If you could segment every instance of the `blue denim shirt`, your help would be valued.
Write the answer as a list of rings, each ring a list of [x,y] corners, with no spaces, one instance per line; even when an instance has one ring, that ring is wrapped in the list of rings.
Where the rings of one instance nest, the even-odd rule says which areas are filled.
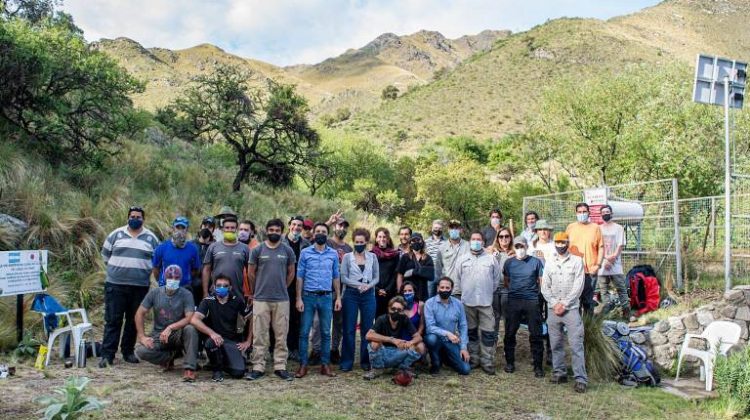
[[[339,261],[337,251],[328,246],[322,251],[318,251],[315,246],[310,246],[301,251],[297,268],[297,277],[303,280],[303,291],[333,291],[333,280],[339,278]]]
[[[442,303],[439,296],[434,296],[426,301],[424,309],[426,330],[426,334],[435,334],[441,336],[445,336],[449,333],[456,334],[460,339],[460,345],[462,350],[466,350],[468,342],[468,327],[463,305],[460,300],[451,296],[447,304]]]

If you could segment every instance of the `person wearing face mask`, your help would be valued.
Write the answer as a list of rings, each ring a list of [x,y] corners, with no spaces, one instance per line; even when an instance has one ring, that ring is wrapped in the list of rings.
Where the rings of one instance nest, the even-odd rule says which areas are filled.
[[[350,253],[354,250],[345,240],[350,224],[342,215],[341,209],[331,216],[326,224],[333,229],[333,234],[327,245],[337,251],[339,259],[339,263],[341,263],[345,254]],[[340,361],[340,350],[343,334],[343,311],[334,312],[332,323],[333,321],[333,326],[331,342],[331,363],[338,364]],[[314,329],[313,335],[319,335],[319,331]]]
[[[138,344],[135,349],[135,353],[141,360],[160,365],[164,371],[170,370],[174,364],[175,352],[183,351],[183,381],[192,382],[196,380],[197,357],[199,340],[197,331],[190,323],[195,307],[191,293],[180,285],[183,274],[179,265],[170,265],[164,270],[165,282],[161,287],[150,290],[140,305],[135,316]],[[153,313],[153,328],[151,334],[145,335],[145,317],[150,309]]]
[[[469,242],[461,238],[463,231],[461,222],[455,219],[449,221],[448,226],[449,230],[448,232],[449,240],[444,242],[439,248],[434,262],[435,266],[435,274],[436,278],[449,277],[452,279],[457,279],[456,272],[458,268],[458,261],[469,253]],[[461,290],[460,283],[456,281],[453,292],[456,297],[460,300]],[[434,289],[430,289],[429,298],[437,294],[436,282],[433,282]]]
[[[630,320],[630,302],[627,291],[627,286],[621,259],[621,254],[626,244],[626,240],[623,226],[612,221],[613,214],[612,207],[608,205],[604,205],[601,209],[601,216],[604,222],[600,227],[602,237],[604,256],[602,266],[598,273],[598,292],[600,297],[605,305],[605,311],[608,312],[614,309],[609,298],[609,288],[610,284],[614,286],[617,292],[622,310],[624,319]]]
[[[430,232],[430,236],[425,240],[425,248],[426,252],[434,261],[437,255],[438,250],[441,245],[446,242],[446,240],[443,235],[443,220],[437,219],[432,222],[432,227]]]
[[[251,252],[248,268],[248,274],[253,305],[253,342],[252,369],[245,377],[249,380],[256,380],[264,376],[266,351],[270,348],[269,343],[270,328],[273,328],[275,346],[273,352],[274,374],[284,380],[291,381],[294,377],[286,370],[287,356],[287,335],[289,323],[289,296],[287,290],[295,276],[296,257],[292,248],[282,242],[283,222],[279,219],[272,219],[266,223],[266,240]]]
[[[375,243],[371,250],[377,257],[379,269],[379,280],[376,286],[376,318],[388,312],[388,303],[393,296],[394,298],[396,291],[396,281],[397,271],[400,255],[399,249],[395,248],[388,229],[384,227],[380,227],[375,230]]]
[[[420,233],[416,232],[412,234],[409,248],[410,252],[401,256],[397,270],[396,289],[400,290],[404,281],[409,280],[417,286],[416,295],[419,300],[426,301],[429,297],[427,286],[434,278],[435,274],[434,264],[431,258],[425,251],[423,238]]]
[[[438,294],[426,301],[424,310],[425,318],[425,342],[431,360],[430,373],[434,375],[440,372],[443,361],[461,375],[468,375],[471,369],[470,364],[470,355],[468,351],[468,329],[464,307],[461,301],[452,296],[453,280],[447,277],[442,277],[438,283]]]
[[[503,216],[501,211],[497,207],[489,212],[490,224],[481,230],[484,238],[484,247],[491,247],[494,242],[498,232],[503,226]]]
[[[315,314],[319,315],[321,336],[321,375],[332,377],[336,376],[330,366],[330,332],[333,313],[341,310],[341,291],[340,286],[338,253],[327,245],[329,229],[325,223],[319,223],[314,227],[315,239],[315,245],[304,249],[301,253],[297,268],[297,294],[296,309],[302,313],[301,329],[299,338],[300,360],[300,366],[295,374],[295,378],[304,378],[308,372],[308,344],[310,337],[310,332]]]
[[[222,232],[223,241],[210,244],[203,261],[202,283],[203,295],[208,297],[211,283],[215,279],[218,274],[222,274],[230,278],[234,295],[244,301],[243,286],[245,270],[249,260],[249,256],[250,252],[247,246],[237,241],[237,219],[229,217],[223,220],[222,227]]]
[[[524,223],[525,229],[521,232],[520,236],[524,236],[529,244],[533,243],[537,238],[535,230],[535,225],[539,219],[539,215],[534,211],[527,211],[524,217]]]
[[[154,278],[158,280],[158,285],[162,287],[165,283],[164,271],[168,266],[175,265],[180,267],[182,274],[180,286],[186,288],[192,292],[193,279],[199,276],[199,271],[202,266],[198,249],[192,241],[187,241],[187,230],[189,226],[189,221],[184,217],[177,217],[173,222],[173,231],[170,239],[161,243],[156,249],[152,258],[153,272]]]
[[[297,298],[296,289],[296,274],[287,290],[289,296],[290,308],[289,325],[287,337],[287,347],[289,351],[288,360],[299,361],[299,335],[301,316],[300,312],[293,308]],[[310,241],[303,235],[305,226],[305,219],[301,216],[293,216],[288,223],[288,233],[282,237],[283,243],[291,247],[295,255],[295,274],[296,272],[296,261],[298,261],[301,251],[311,245]],[[310,230],[312,229],[312,224],[310,224]]]
[[[112,365],[119,343],[124,362],[139,363],[134,353],[136,338],[135,313],[149,290],[153,254],[159,243],[157,237],[149,230],[144,227],[145,213],[142,207],[134,206],[129,208],[127,215],[127,225],[116,229],[108,235],[102,247],[101,253],[106,270],[105,289],[105,323],[99,367],[103,368]]]
[[[198,331],[207,336],[204,345],[213,370],[212,378],[213,382],[222,382],[224,378],[224,372],[228,373],[232,378],[239,379],[245,375],[245,360],[244,353],[251,347],[252,341],[250,334],[247,330],[245,336],[238,332],[237,325],[240,320],[247,322],[252,314],[250,308],[243,299],[231,291],[232,287],[231,279],[223,274],[218,274],[214,281],[214,295],[208,296],[201,301],[191,319],[191,323]]]
[[[577,221],[568,225],[566,231],[570,239],[570,253],[582,258],[584,262],[584,267],[586,275],[584,283],[584,287],[581,297],[581,306],[585,314],[592,314],[595,305],[594,298],[594,290],[599,270],[602,266],[602,261],[604,257],[604,253],[602,235],[599,225],[590,222],[590,215],[588,203],[578,203],[575,208]]]
[[[468,335],[468,348],[471,358],[473,368],[480,366],[487,375],[495,375],[495,355],[497,335],[494,331],[495,320],[492,305],[494,295],[499,288],[502,271],[496,259],[489,253],[484,250],[484,241],[481,231],[474,231],[470,237],[470,253],[462,257],[457,264],[456,276],[457,284],[461,284],[462,289],[461,298],[467,319]]]
[[[223,230],[222,228],[224,219],[231,219],[238,220],[238,215],[231,208],[227,206],[222,206],[218,214],[213,217],[214,221],[218,224],[218,227],[214,228],[212,232],[214,237],[214,241],[219,242],[223,241]]]
[[[237,233],[237,238],[239,242],[246,244],[251,251],[255,248],[260,245],[260,241],[256,238],[256,229],[255,225],[252,221],[248,220],[243,220],[239,225]]]
[[[507,260],[515,256],[515,251],[513,247],[513,234],[509,228],[503,226],[497,233],[496,239],[493,243],[492,247],[487,249],[495,257],[502,270]],[[504,311],[507,306],[507,300],[508,292],[503,280],[499,289],[493,297],[493,307],[495,318],[495,324],[494,329],[495,333],[499,333],[500,318],[505,316]]]
[[[202,221],[197,236],[193,241],[193,242],[199,250],[200,261],[202,262],[206,252],[209,245],[214,242],[213,233],[215,226],[213,217],[207,216]],[[200,278],[197,286],[200,287]]]
[[[417,299],[415,292],[416,288],[413,283],[406,281],[403,285],[401,295],[404,299],[406,303],[404,310],[404,312],[418,333],[423,337],[425,329],[424,318],[424,302]],[[417,346],[417,351],[422,354],[426,354],[426,348],[423,342]],[[405,336],[401,338],[405,340],[410,340],[411,336]]]
[[[353,370],[355,355],[356,328],[358,320],[360,325],[360,367],[364,370],[370,370],[370,364],[365,337],[375,318],[376,301],[375,288],[379,281],[379,265],[374,253],[367,251],[367,245],[370,240],[370,232],[362,227],[354,230],[352,236],[354,251],[345,255],[341,264],[341,281],[344,287],[342,302],[343,338],[340,368],[344,372]]]
[[[369,358],[373,367],[365,373],[364,379],[371,380],[379,377],[386,368],[397,368],[413,378],[412,364],[421,358],[424,353],[419,346],[422,342],[422,338],[404,313],[406,302],[401,296],[395,296],[389,303],[389,313],[381,316],[376,319],[371,329],[369,329],[366,336]]]
[[[541,291],[550,308],[547,323],[548,323],[553,362],[553,375],[550,382],[556,384],[567,383],[567,372],[564,342],[566,335],[571,351],[572,367],[576,382],[574,390],[580,393],[586,392],[587,384],[587,376],[585,364],[584,343],[584,326],[578,309],[580,296],[584,285],[584,263],[580,257],[573,255],[569,252],[569,239],[567,233],[556,233],[554,239],[556,254],[554,258],[546,264],[543,276]]]
[[[542,363],[544,348],[543,343],[541,313],[539,307],[540,281],[544,270],[542,262],[538,259],[527,254],[528,245],[524,237],[518,236],[514,240],[515,257],[507,260],[503,268],[505,286],[508,290],[508,302],[505,311],[505,325],[504,348],[506,363],[505,372],[512,374],[515,370],[515,358],[516,336],[522,320],[525,319],[528,326],[530,343],[535,377],[540,378],[544,376]]]

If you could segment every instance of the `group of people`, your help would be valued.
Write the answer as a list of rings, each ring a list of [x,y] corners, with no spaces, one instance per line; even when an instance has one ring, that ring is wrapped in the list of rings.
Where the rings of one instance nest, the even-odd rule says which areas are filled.
[[[601,207],[602,226],[589,221],[589,206],[582,202],[576,206],[577,221],[553,235],[554,228],[532,211],[525,215],[526,227],[516,236],[504,224],[501,210],[492,210],[488,227],[465,234],[461,221],[434,221],[428,238],[406,226],[399,228],[396,246],[387,227],[380,227],[372,234],[365,228],[355,228],[349,236],[349,223],[339,211],[322,223],[298,216],[267,221],[262,241],[252,221],[241,221],[229,207],[201,222],[196,240],[188,240],[189,221],[182,216],[173,220],[171,238],[162,242],[144,226],[145,212],[140,206],[129,208],[127,224],[111,232],[101,249],[106,267],[105,296],[105,325],[100,367],[112,365],[119,344],[124,362],[137,363],[142,359],[171,370],[176,357],[182,356],[184,381],[195,381],[199,358],[206,352],[215,381],[224,381],[224,375],[256,381],[266,374],[266,355],[272,353],[274,375],[286,381],[307,377],[310,366],[320,364],[320,374],[333,377],[335,363],[344,372],[353,371],[356,355],[357,328],[360,334],[358,359],[366,380],[377,378],[386,369],[396,369],[401,379],[411,382],[416,364],[423,364],[434,375],[445,365],[465,376],[475,367],[492,376],[496,373],[495,355],[501,318],[504,322],[505,373],[515,372],[516,333],[524,323],[528,328],[535,377],[545,377],[543,365],[545,341],[554,384],[568,381],[564,340],[571,348],[575,392],[587,391],[581,311],[591,312],[597,300],[607,299],[609,283],[614,283],[624,303],[627,297],[620,255],[625,242],[622,227],[611,221],[612,207]],[[295,374],[286,370],[289,359],[300,362]],[[153,314],[153,329],[147,334],[145,327],[148,312]],[[149,288],[152,274],[159,287]]]

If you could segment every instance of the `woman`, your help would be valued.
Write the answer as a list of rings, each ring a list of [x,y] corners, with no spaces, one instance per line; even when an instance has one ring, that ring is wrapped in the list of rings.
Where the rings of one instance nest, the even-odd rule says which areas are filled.
[[[547,221],[543,219],[537,221],[535,225],[535,234],[536,238],[530,244],[528,253],[540,259],[543,263],[552,259],[556,252],[552,237],[553,227],[546,222]]]
[[[406,304],[404,312],[420,336],[424,337],[425,326],[424,317],[424,301],[418,300],[416,297],[416,289],[414,284],[409,281],[405,281],[402,287],[401,294],[404,297]],[[423,341],[417,345],[417,351],[422,354],[426,354],[426,348]],[[412,340],[412,336],[405,336],[401,339],[408,341]]]
[[[365,229],[359,228],[354,230],[352,237],[354,248],[353,252],[345,254],[342,260],[340,274],[343,287],[342,310],[343,338],[340,366],[341,371],[349,371],[353,370],[357,320],[360,319],[360,365],[365,371],[370,369],[369,358],[365,336],[374,323],[376,302],[375,295],[375,288],[379,281],[379,266],[376,255],[366,250],[370,237],[370,232]]]
[[[397,269],[396,288],[400,290],[405,280],[412,282],[416,287],[415,293],[417,298],[421,301],[426,301],[428,298],[427,284],[433,280],[435,275],[433,262],[430,256],[426,253],[424,239],[420,233],[416,232],[411,235],[409,252],[401,256]]]
[[[498,232],[491,248],[488,249],[488,252],[492,252],[493,256],[495,257],[504,273],[504,265],[507,260],[515,256],[515,252],[512,245],[513,241],[513,234],[509,228],[503,226]],[[501,282],[501,286],[495,293],[493,297],[493,309],[495,320],[495,324],[494,328],[495,334],[499,332],[500,317],[504,315],[502,309],[507,305],[507,288],[505,287],[504,274]]]
[[[395,248],[388,229],[384,227],[378,227],[375,232],[375,243],[371,251],[377,256],[379,268],[379,280],[376,286],[376,318],[381,315],[388,313],[388,303],[391,298],[395,296],[396,271],[399,261],[400,251]]]

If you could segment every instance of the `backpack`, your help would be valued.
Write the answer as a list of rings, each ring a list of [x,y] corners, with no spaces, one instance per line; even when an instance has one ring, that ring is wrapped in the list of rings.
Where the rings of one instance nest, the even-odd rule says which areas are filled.
[[[660,383],[660,376],[657,370],[651,361],[647,357],[646,353],[638,346],[634,344],[627,338],[618,338],[617,344],[621,352],[622,358],[621,362],[622,366],[618,381],[622,384],[633,384],[637,386],[641,385],[656,386]]]
[[[632,270],[628,273],[628,277],[630,300],[630,307],[637,310],[637,317],[645,313],[658,309],[660,302],[660,284],[657,277],[646,272],[638,271],[631,275]]]

